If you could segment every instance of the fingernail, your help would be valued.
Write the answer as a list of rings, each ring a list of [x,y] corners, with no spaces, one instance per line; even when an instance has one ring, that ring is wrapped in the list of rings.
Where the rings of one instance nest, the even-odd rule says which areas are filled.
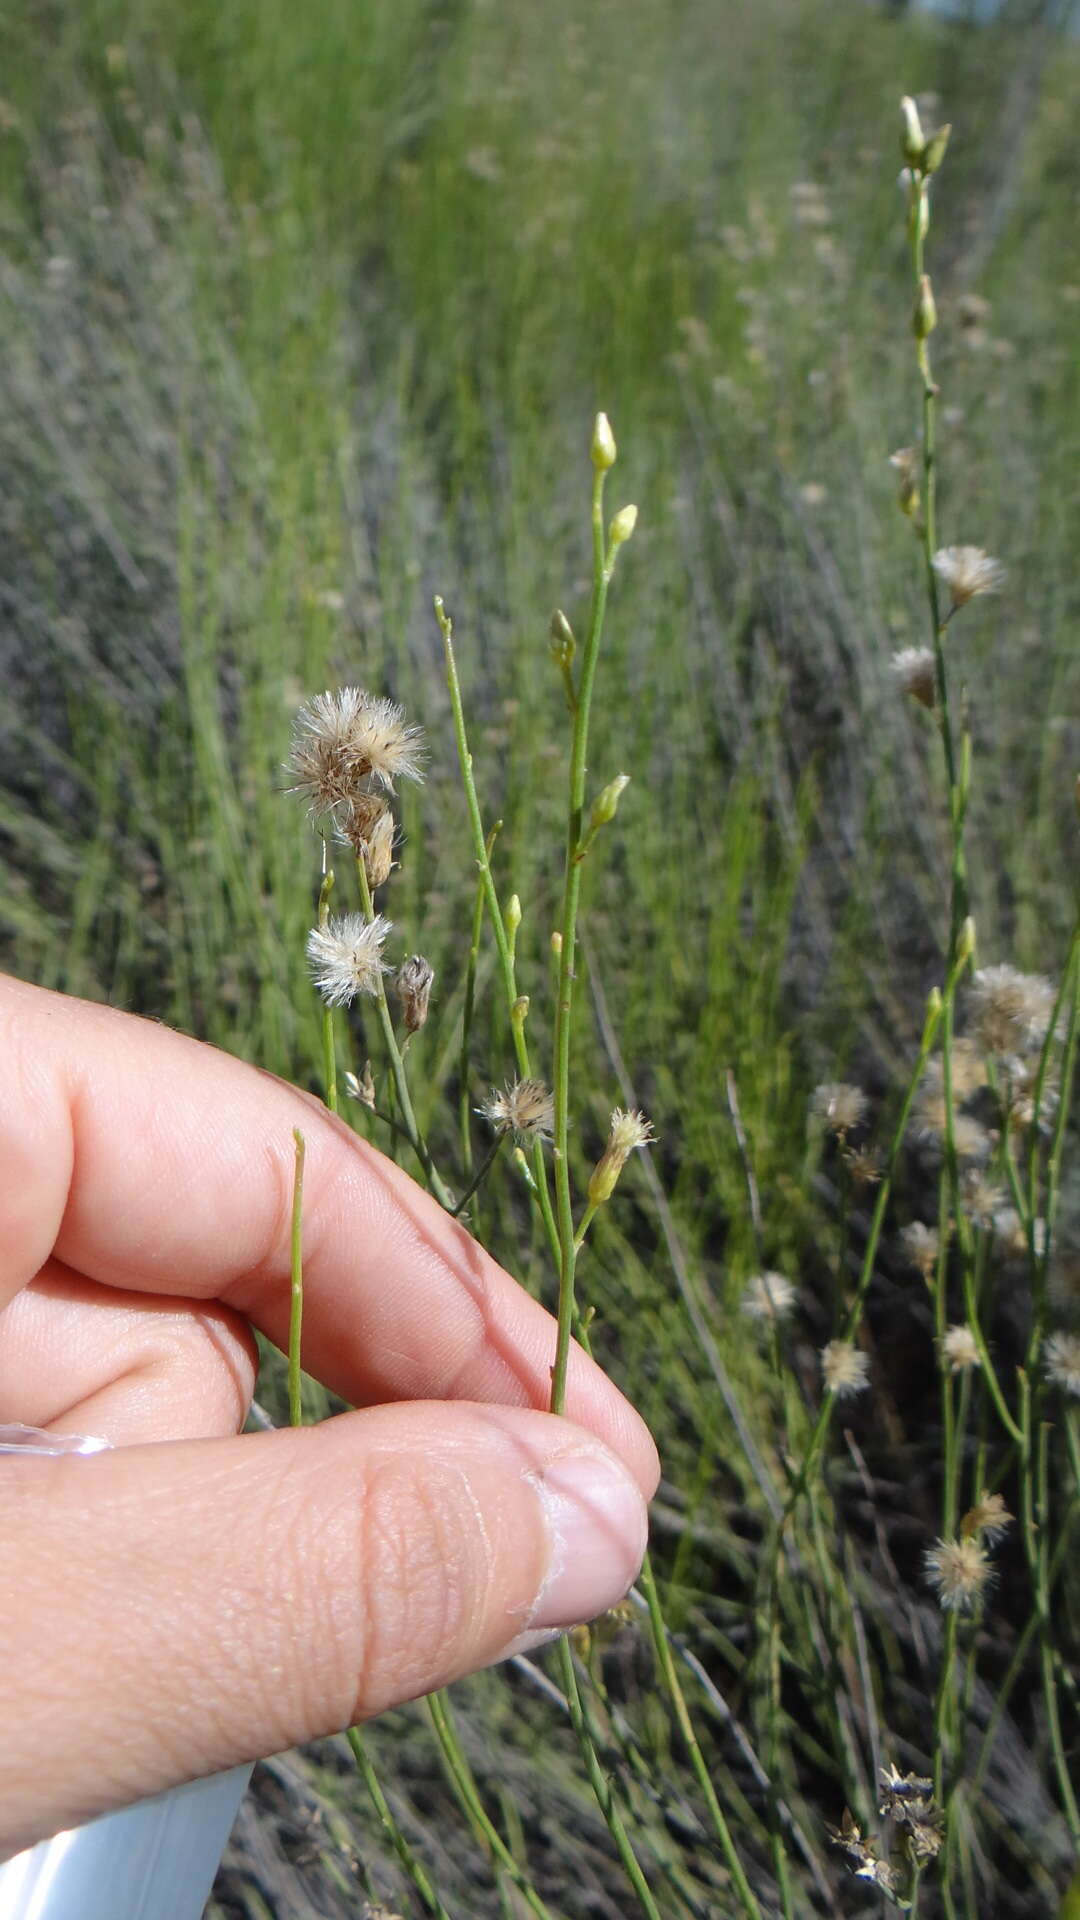
[[[564,1628],[596,1617],[622,1599],[639,1571],[647,1542],[647,1512],[638,1485],[613,1457],[590,1451],[560,1455],[536,1475],[530,1475],[545,1507],[551,1543],[549,1572],[528,1623],[531,1630]]]

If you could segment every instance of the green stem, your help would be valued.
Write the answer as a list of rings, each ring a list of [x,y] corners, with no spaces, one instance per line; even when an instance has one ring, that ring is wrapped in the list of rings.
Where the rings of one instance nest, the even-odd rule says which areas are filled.
[[[472,1146],[472,1115],[470,1097],[470,1054],[479,956],[485,907],[484,879],[481,873],[477,878],[465,982],[459,1073],[459,1120],[462,1150],[462,1161],[467,1177],[471,1172],[473,1163]],[[487,835],[484,845],[484,858],[489,870],[491,853],[503,822],[497,820]]]
[[[435,596],[434,607],[443,642],[455,737],[477,869],[497,950],[519,1075],[523,1079],[534,1078],[522,1019],[514,1017],[519,1001],[513,952],[490,864],[490,846],[485,836],[465,724],[463,704],[452,639],[453,627],[440,596]],[[532,1148],[533,1189],[550,1247],[557,1256],[559,1239],[551,1204],[546,1163],[541,1142],[537,1139]]]
[[[685,1699],[672,1655],[650,1556],[646,1555],[638,1582],[647,1602],[656,1659],[695,1775],[706,1804],[743,1913],[755,1920],[761,1920],[761,1909],[749,1885],[727,1822],[715,1791]]]
[[[467,1204],[482,1183],[491,1168],[506,1137],[505,1133],[501,1131],[497,1134],[464,1193],[451,1210],[453,1217],[460,1217]]]
[[[565,1635],[558,1643],[558,1656],[571,1724],[577,1737],[591,1786],[615,1844],[625,1871],[649,1920],[662,1920],[628,1837],[615,1799],[612,1783],[601,1767],[585,1717],[570,1645]]]
[[[531,1911],[541,1920],[550,1920],[549,1911],[494,1825],[483,1803],[473,1772],[460,1743],[445,1693],[439,1692],[426,1697],[426,1705],[449,1773],[467,1817],[479,1842],[511,1879]]]
[[[551,1410],[563,1411],[575,1300],[575,1239],[569,1165],[569,1099],[571,1026],[577,929],[582,867],[581,854],[590,713],[611,567],[606,557],[603,518],[604,470],[595,470],[592,493],[593,592],[573,719],[569,780],[569,796],[554,1046],[554,1167],[560,1268],[557,1343],[552,1378]]]
[[[334,1010],[323,1002],[321,1015],[325,1103],[332,1113],[337,1114],[339,1110],[334,1022]],[[329,904],[335,881],[334,870],[328,865],[329,844],[323,840],[324,871],[318,901],[318,925],[324,931],[329,921]]]
[[[402,1118],[402,1127],[425,1174],[433,1194],[445,1209],[452,1212],[454,1204],[453,1197],[438,1173],[418,1125],[413,1107],[406,1070],[395,1032],[387,998],[382,971],[377,974],[374,998]],[[371,890],[363,857],[358,855],[356,865],[363,915],[370,925],[375,918]]]
[[[434,1888],[424,1868],[416,1857],[386,1800],[358,1727],[347,1729],[346,1736],[386,1836],[429,1912],[439,1920],[450,1920],[450,1916]]]

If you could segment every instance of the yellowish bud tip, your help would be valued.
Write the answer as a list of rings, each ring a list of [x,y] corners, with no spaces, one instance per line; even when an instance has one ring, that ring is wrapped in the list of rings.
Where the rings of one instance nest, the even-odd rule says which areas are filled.
[[[528,1014],[530,1002],[528,995],[522,995],[517,998],[513,1004],[510,1014],[512,1024],[518,1031],[523,1027]]]
[[[935,1019],[940,1016],[943,1004],[940,988],[934,986],[929,993],[927,1003],[927,1011],[928,1017]]]
[[[915,168],[922,168],[926,144],[916,104],[912,97],[904,96],[899,104],[903,122],[900,142],[902,155],[907,164]]]
[[[550,948],[553,955],[557,958],[561,956],[563,948],[563,937],[561,931],[556,929],[552,931],[550,938]],[[1078,781],[1078,787],[1080,787],[1080,781]]]
[[[975,923],[972,917],[968,916],[964,921],[959,933],[957,947],[957,959],[960,964],[964,964],[974,956],[976,946],[976,930]]]
[[[638,513],[636,505],[628,504],[617,513],[612,520],[609,529],[609,543],[615,549],[629,540],[635,529]]]
[[[615,464],[617,456],[616,444],[610,423],[606,414],[602,412],[597,414],[594,424],[591,448],[591,458],[594,468],[602,473],[608,470]]]
[[[522,910],[519,896],[515,893],[510,897],[505,910],[505,924],[508,935],[513,938],[521,924],[522,916]]]

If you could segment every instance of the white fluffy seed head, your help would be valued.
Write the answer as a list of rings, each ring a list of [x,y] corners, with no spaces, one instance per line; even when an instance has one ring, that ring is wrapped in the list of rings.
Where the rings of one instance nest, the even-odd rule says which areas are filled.
[[[1071,1395],[1080,1396],[1080,1335],[1059,1329],[1048,1337],[1043,1346],[1043,1357],[1045,1369],[1050,1380]]]
[[[797,1298],[796,1287],[781,1273],[769,1271],[757,1274],[748,1281],[741,1296],[741,1310],[750,1319],[767,1323],[784,1319],[791,1311]]]
[[[966,1372],[980,1364],[979,1349],[973,1333],[966,1324],[955,1324],[947,1328],[939,1343],[942,1362],[953,1374]]]
[[[820,1352],[825,1387],[839,1398],[851,1397],[867,1389],[869,1385],[869,1359],[867,1354],[846,1340],[832,1340]]]
[[[940,1539],[926,1552],[924,1564],[927,1578],[936,1589],[940,1606],[947,1611],[967,1612],[975,1607],[983,1596],[992,1578],[992,1570],[984,1548],[976,1535],[961,1539]]]
[[[307,940],[307,956],[316,987],[328,1006],[349,1005],[358,993],[372,995],[377,992],[381,974],[387,970],[382,958],[382,947],[392,924],[379,914],[369,923],[359,913],[328,921],[326,926],[313,928]]]
[[[1005,577],[1005,571],[1000,562],[979,548],[967,544],[940,549],[933,557],[934,571],[950,591],[954,608],[977,596],[999,591]]]

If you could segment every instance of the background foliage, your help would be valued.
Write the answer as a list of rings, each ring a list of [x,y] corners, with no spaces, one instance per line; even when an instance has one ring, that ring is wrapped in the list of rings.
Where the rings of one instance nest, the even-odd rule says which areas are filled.
[[[592,413],[607,409],[620,439],[619,492],[641,509],[612,604],[592,760],[597,779],[633,775],[585,901],[590,969],[661,1142],[655,1162],[716,1342],[767,1449],[774,1388],[733,1307],[758,1261],[724,1079],[732,1068],[764,1205],[767,1260],[804,1284],[810,1370],[836,1189],[808,1152],[806,1096],[823,1075],[856,1077],[879,1100],[913,1057],[928,986],[940,973],[947,853],[935,743],[889,682],[889,653],[923,638],[920,578],[885,456],[915,432],[895,105],[901,90],[932,96],[956,128],[935,222],[936,366],[945,414],[942,538],[980,543],[1008,563],[1008,594],[964,619],[967,700],[976,751],[971,870],[982,954],[1053,974],[1067,947],[1075,850],[1080,262],[1077,221],[1080,70],[1073,47],[1028,24],[971,30],[824,0],[628,0],[501,9],[487,0],[98,0],[8,9],[1,30],[4,344],[0,365],[0,850],[0,934],[7,966],[31,978],[157,1016],[314,1085],[318,1016],[302,963],[313,873],[308,828],[279,794],[291,716],[301,696],[345,678],[401,698],[432,739],[428,784],[405,801],[406,844],[387,910],[436,967],[443,990],[415,1054],[431,1141],[454,1139],[456,1041],[472,884],[431,593],[452,608],[484,806],[504,821],[495,863],[526,909],[518,947],[538,1041],[550,1030],[548,938],[557,890],[565,724],[545,633],[555,603],[577,620],[589,588],[583,457]],[[589,1255],[596,1347],[656,1428],[667,1469],[655,1534],[672,1605],[742,1709],[738,1613],[760,1528],[751,1476],[693,1341],[651,1193],[631,1177]],[[404,1901],[343,1757],[330,1742],[310,1760],[273,1763],[218,1889],[221,1914],[347,1913],[359,1852],[373,1892]],[[498,1674],[460,1690],[473,1762],[517,1806],[544,1893],[567,1915],[619,1912],[601,1827],[547,1706]],[[915,1742],[929,1684],[904,1622],[932,1609],[916,1573],[934,1502],[917,1385],[929,1362],[929,1312],[886,1250],[870,1320],[887,1337],[890,1455],[872,1458],[877,1522],[905,1500],[891,1540],[902,1585],[889,1600]],[[1002,1912],[1053,1912],[1068,1856],[1038,1772],[1038,1727],[1020,1715],[992,1781],[999,1832],[991,1846]],[[420,1725],[401,1713],[376,1733],[395,1805],[461,1912],[494,1911]],[[579,997],[577,1139],[588,1164],[619,1088],[594,997]],[[500,1189],[481,1218],[488,1239],[540,1289],[551,1285],[542,1257],[522,1255],[518,1202]],[[825,1752],[803,1755],[816,1850],[846,1791]],[[637,1701],[646,1681],[627,1640],[615,1643],[611,1684]],[[688,1845],[675,1771],[658,1826]],[[856,1552],[871,1524],[856,1489],[846,1509]],[[493,1025],[487,1076],[506,1076],[510,1052]],[[837,1912],[862,1898],[828,1858]]]

